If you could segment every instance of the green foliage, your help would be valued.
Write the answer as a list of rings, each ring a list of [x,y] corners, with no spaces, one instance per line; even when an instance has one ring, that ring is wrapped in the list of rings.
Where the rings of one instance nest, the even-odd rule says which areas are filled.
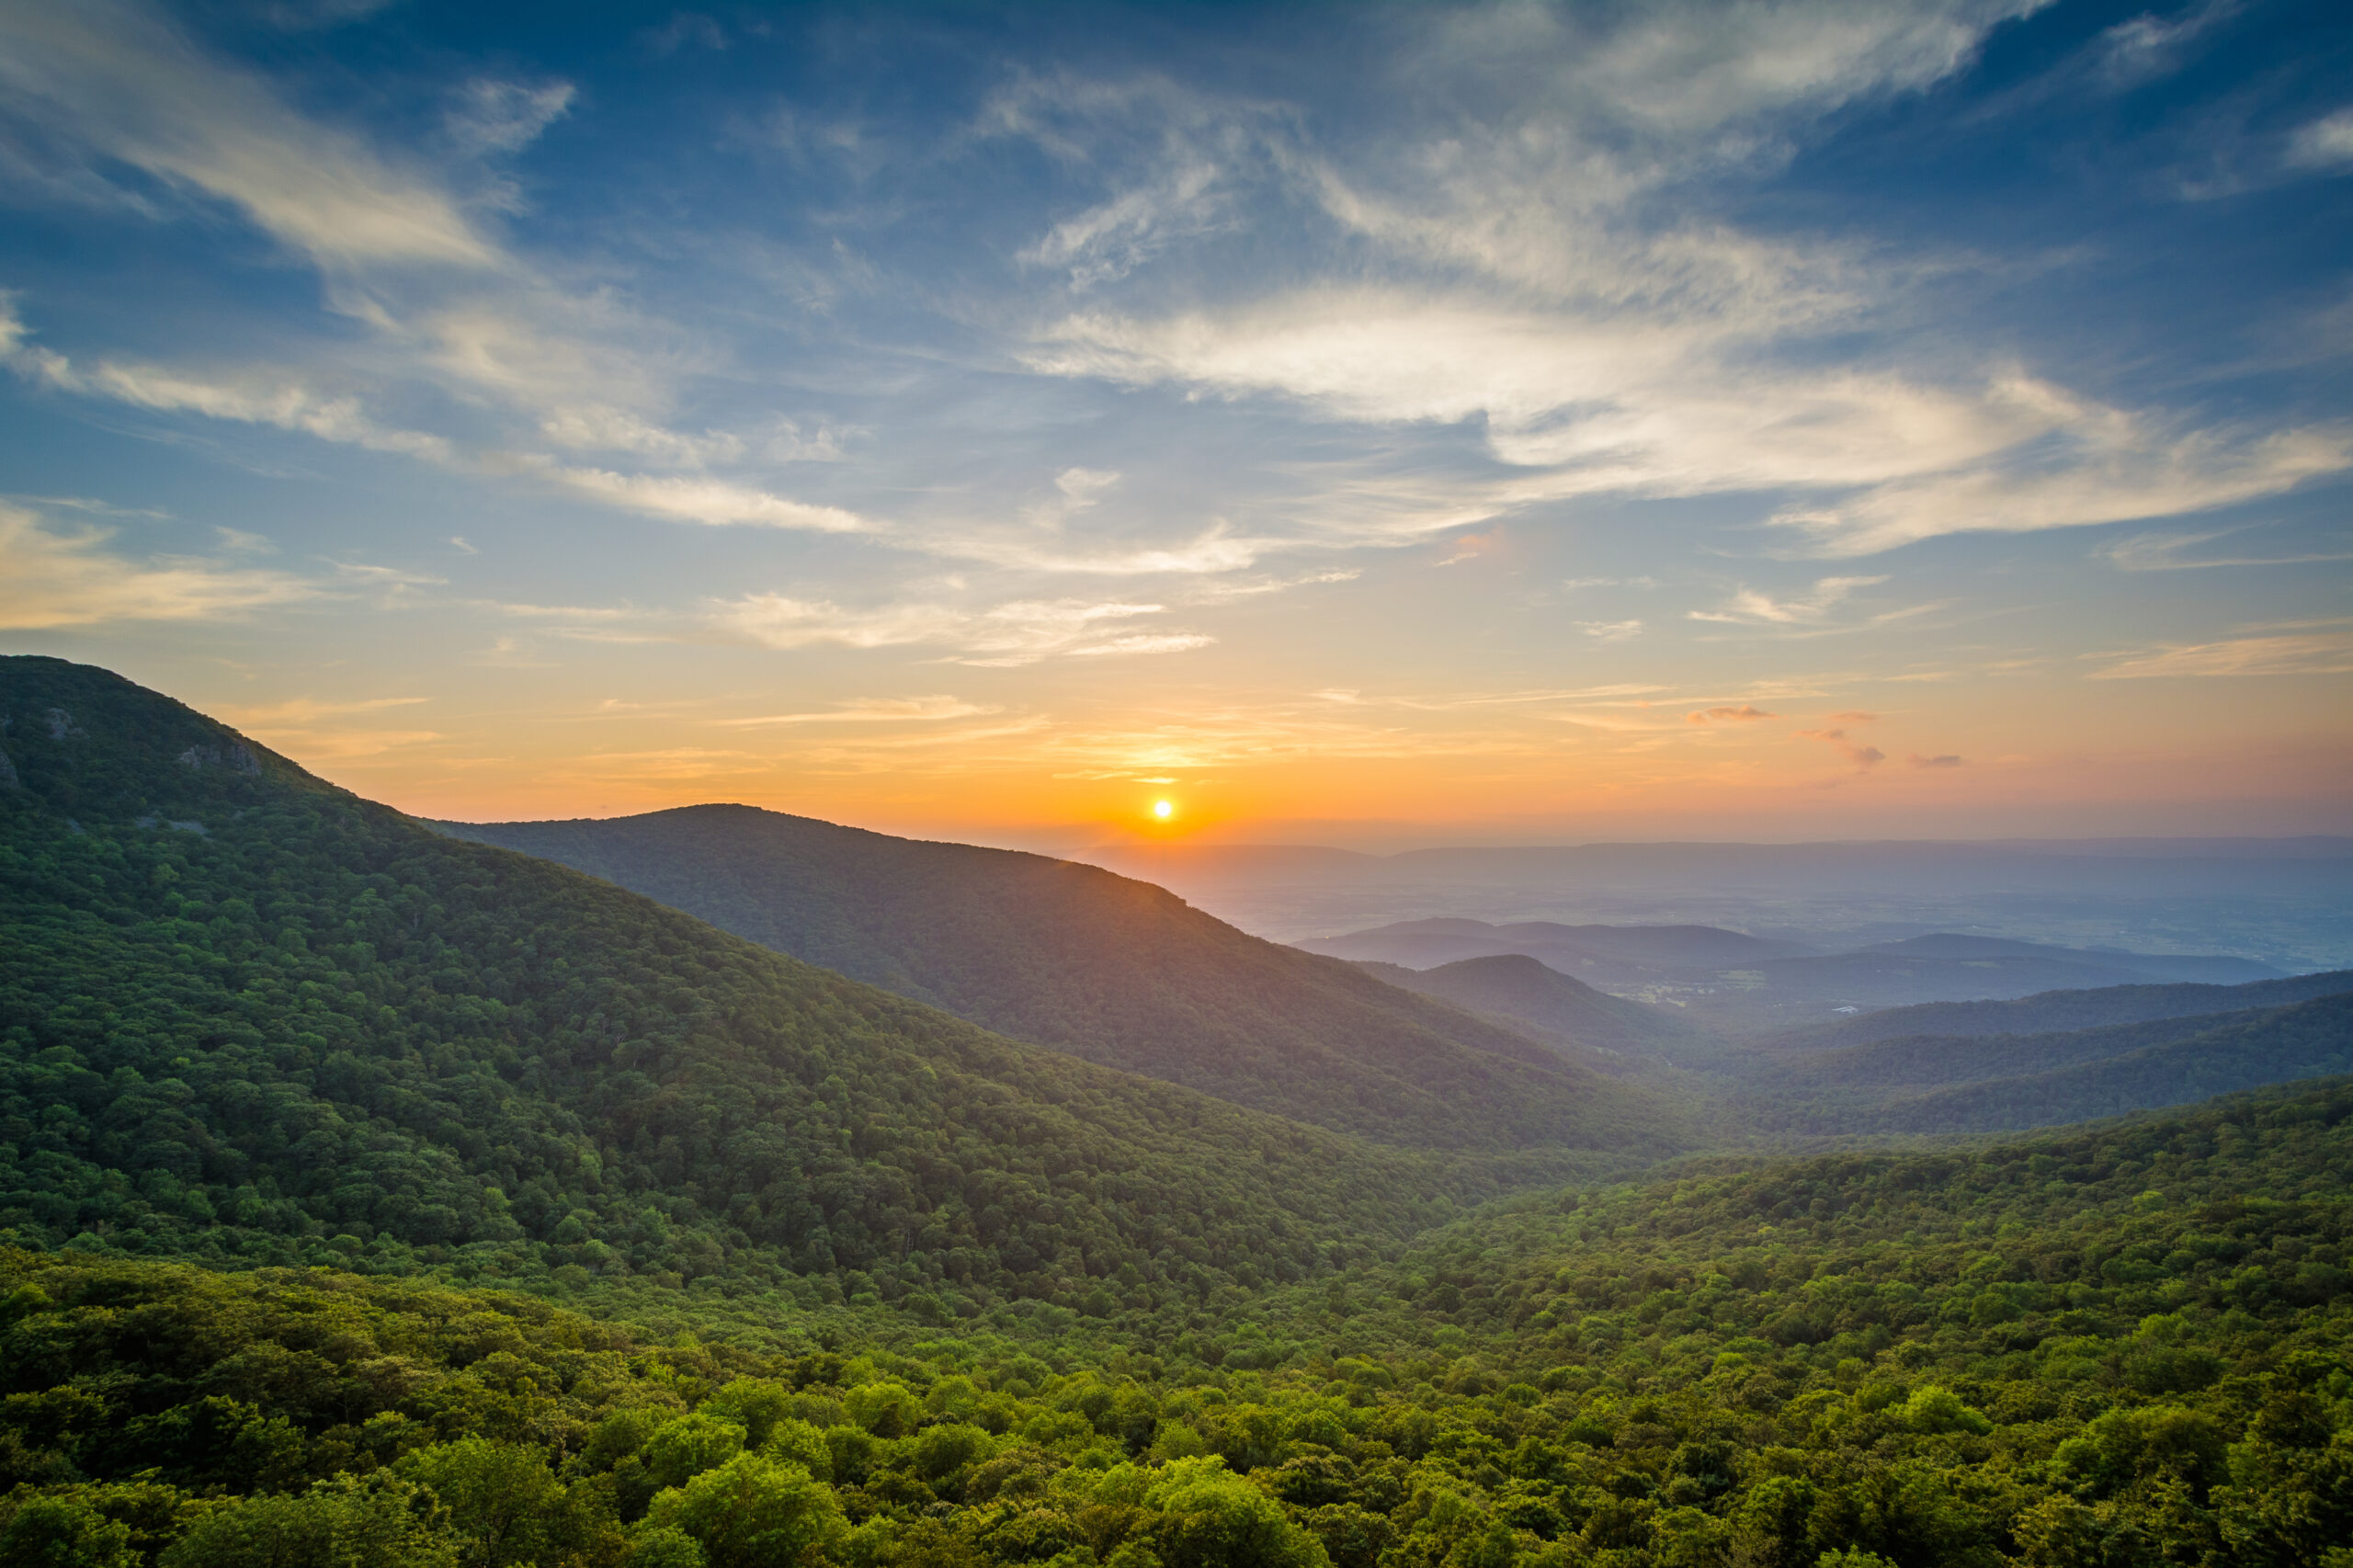
[[[444,838],[336,792],[176,706],[55,660],[0,660],[0,716],[21,785],[0,794],[0,1210],[24,1245],[0,1251],[0,1562],[75,1565],[635,1568],[1648,1568],[2340,1566],[2353,1530],[2353,1085],[2338,1080],[2005,1146],[1711,1166],[1675,1181],[1519,1197],[1399,1244],[1449,1210],[1441,1165],[1042,1053],[760,949],[558,868]],[[2245,1025],[2322,1019],[2311,1002]]]
[[[2338,994],[2261,1009],[2200,1015],[2033,1036],[1904,1037],[1773,1062],[1747,1077],[1760,1099],[1754,1111],[1765,1121],[1815,1131],[1986,1131],[2086,1120],[2144,1108],[2181,1104],[2269,1084],[2353,1071],[2353,994]],[[2260,983],[2239,991],[2286,987],[2291,983]]]
[[[707,805],[613,820],[444,825],[449,833],[551,858],[640,892],[763,945],[942,1007],[997,1031],[1292,1119],[1389,1143],[1466,1150],[1581,1148],[1661,1153],[1691,1139],[1677,1108],[1643,1089],[1597,1077],[1584,1051],[1569,1056],[1336,960],[1245,935],[1158,888],[1089,866],[1011,851],[907,840],[742,806]],[[1639,1016],[1641,1006],[1596,996],[1597,1010]]]
[[[1790,1053],[1829,1051],[1889,1040],[2022,1036],[2083,1031],[2152,1021],[2208,1017],[2290,1005],[2353,990],[2353,972],[2339,971],[2231,985],[2200,983],[2133,984],[2046,992],[2017,999],[1933,1003],[1885,1008],[1786,1032],[1759,1043],[1767,1051]]]
[[[710,1568],[786,1568],[843,1544],[847,1535],[847,1520],[833,1493],[799,1466],[744,1453],[655,1497],[646,1519],[650,1531],[677,1530],[694,1540]]]
[[[433,1493],[380,1475],[358,1481],[347,1476],[318,1483],[299,1494],[249,1496],[203,1517],[186,1536],[159,1555],[160,1568],[455,1568],[464,1559],[443,1524]]]
[[[995,1038],[961,1021],[772,953],[564,868],[447,837],[328,787],[185,709],[98,671],[43,658],[0,658],[0,715],[22,787],[0,789],[0,918],[13,958],[0,971],[0,1225],[36,1244],[112,1253],[520,1279],[577,1293],[700,1282],[761,1296],[771,1317],[843,1301],[941,1324],[1008,1297],[1056,1302],[1105,1318],[1181,1310],[1218,1291],[1326,1272],[1442,1216],[1460,1184],[1436,1159],[1375,1148]],[[223,1408],[199,1432],[147,1435],[160,1463],[188,1469],[224,1442],[270,1440]]]
[[[2353,1083],[2022,1144],[1925,1156],[1842,1155],[1516,1202],[1434,1233],[1425,1245],[1353,1276],[1345,1312],[1309,1283],[1195,1315],[1176,1342],[1149,1344],[1111,1325],[1015,1322],[944,1337],[904,1320],[887,1335],[790,1348],[754,1333],[649,1335],[525,1298],[329,1270],[222,1272],[69,1252],[0,1254],[0,1443],[21,1483],[0,1506],[0,1538],[117,1564],[356,1561],[606,1566],[788,1562],[847,1568],[1571,1568],[1580,1563],[1816,1568],[1821,1563],[2272,1568],[2325,1562],[2353,1535],[2353,1204],[2337,1175],[2353,1154]]]

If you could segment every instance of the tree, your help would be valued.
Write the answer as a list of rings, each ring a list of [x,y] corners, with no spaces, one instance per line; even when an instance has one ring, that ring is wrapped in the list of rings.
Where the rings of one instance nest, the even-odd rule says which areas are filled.
[[[678,1529],[696,1540],[710,1568],[792,1568],[809,1552],[838,1544],[847,1537],[847,1522],[834,1494],[801,1466],[741,1453],[725,1463],[655,1496],[642,1528],[647,1532]]]
[[[316,1483],[302,1494],[250,1496],[198,1522],[186,1538],[161,1554],[158,1568],[459,1568],[460,1544],[448,1533],[433,1494],[404,1480],[379,1474],[358,1482],[347,1476]]]
[[[1162,1513],[1157,1544],[1160,1556],[1172,1568],[1330,1568],[1329,1558],[1316,1539],[1293,1523],[1274,1500],[1230,1471],[1220,1458],[1175,1460],[1157,1472],[1143,1502]]]
[[[469,1437],[423,1449],[401,1461],[400,1471],[429,1487],[448,1509],[449,1528],[466,1540],[465,1562],[492,1567],[535,1559],[565,1491],[547,1467],[540,1450],[528,1446]]]

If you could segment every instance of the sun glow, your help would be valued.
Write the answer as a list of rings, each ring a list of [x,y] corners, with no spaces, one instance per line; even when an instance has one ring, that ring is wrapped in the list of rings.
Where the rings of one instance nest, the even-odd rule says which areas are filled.
[[[1152,814],[1156,821],[1167,822],[1173,817],[1175,809],[1172,801],[1164,799],[1154,801],[1151,809]]]

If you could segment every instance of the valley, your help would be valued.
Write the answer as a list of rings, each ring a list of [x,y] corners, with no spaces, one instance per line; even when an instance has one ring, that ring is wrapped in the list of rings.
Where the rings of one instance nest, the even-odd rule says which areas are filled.
[[[1938,935],[1829,951],[1725,928],[1427,918],[1298,948],[1257,938],[1142,881],[1034,855],[908,840],[735,806],[548,824],[425,824],[334,787],[235,731],[97,668],[0,658],[0,1548],[13,1562],[839,1565],[843,1568],[1569,1568],[1573,1565],[2067,1563],[2313,1562],[2342,1526],[2353,1219],[2341,1179],[2353,1113],[2353,972]],[[1698,999],[1735,975],[1764,975],[1745,1011]]]

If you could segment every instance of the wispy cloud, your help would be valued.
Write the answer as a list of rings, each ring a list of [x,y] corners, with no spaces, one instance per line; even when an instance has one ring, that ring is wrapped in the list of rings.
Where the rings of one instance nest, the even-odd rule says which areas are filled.
[[[1688,610],[1688,618],[1694,620],[1742,624],[1785,626],[1818,624],[1826,619],[1834,608],[1859,590],[1888,581],[1885,576],[1836,576],[1818,579],[1806,595],[1777,598],[1760,590],[1741,586],[1721,608]]]
[[[476,153],[512,153],[529,144],[568,111],[577,91],[572,84],[561,81],[534,84],[478,78],[467,82],[455,93],[444,117],[445,129],[460,148]]]
[[[1777,714],[1758,709],[1751,704],[1722,705],[1686,713],[1686,722],[1701,725],[1724,722],[1738,723],[1751,722],[1777,718]]]
[[[2309,564],[2353,560],[2353,551],[2325,551],[2300,553],[2203,555],[2191,553],[2202,546],[2244,531],[2236,528],[2186,534],[2141,534],[2120,540],[2104,546],[2096,553],[2120,569],[2128,572],[2159,572],[2234,567],[2258,567]]]
[[[322,585],[290,574],[191,557],[129,557],[108,549],[109,532],[97,528],[56,528],[25,509],[0,504],[0,628],[21,631],[129,621],[202,621],[237,619],[265,607],[291,604],[322,597]]]
[[[1885,754],[1878,747],[1852,741],[1844,729],[1835,729],[1800,731],[1795,733],[1797,738],[1816,740],[1831,746],[1859,773],[1868,772],[1885,759]]]
[[[797,502],[765,491],[713,479],[620,473],[605,470],[551,467],[545,471],[549,478],[563,488],[606,504],[651,516],[712,526],[745,525],[834,533],[876,532],[875,523],[844,508]]]
[[[938,601],[913,601],[862,609],[774,594],[757,594],[712,607],[706,619],[710,626],[762,646],[789,649],[828,644],[868,649],[927,643],[953,648],[956,662],[983,667],[1010,667],[1054,656],[1113,656],[1185,652],[1206,645],[1213,639],[1191,632],[1132,632],[1115,630],[1123,623],[1165,613],[1163,605],[1077,599],[1018,600],[973,610]]]
[[[229,204],[290,248],[332,269],[386,265],[494,267],[500,253],[428,175],[392,163],[351,135],[297,115],[257,76],[204,55],[175,26],[143,6],[107,0],[71,6],[18,5],[0,10],[0,76],[19,114],[37,110],[50,133],[73,135],[94,154],[137,168],[193,198]]]
[[[972,703],[944,694],[904,699],[858,699],[841,701],[825,710],[714,721],[721,727],[744,728],[818,724],[893,722],[934,722],[1001,712],[999,707]]]
[[[2300,129],[2290,140],[2287,161],[2293,166],[2311,168],[2327,168],[2353,163],[2353,107],[2347,107],[2315,119]]]
[[[336,701],[306,698],[290,699],[260,705],[221,704],[212,710],[226,720],[240,726],[300,724],[428,702],[429,698],[413,696]]]
[[[2245,634],[2202,642],[2168,643],[2121,656],[2089,676],[2095,679],[2330,675],[2353,673],[2353,621],[2324,620],[2285,623],[2250,630]]]

